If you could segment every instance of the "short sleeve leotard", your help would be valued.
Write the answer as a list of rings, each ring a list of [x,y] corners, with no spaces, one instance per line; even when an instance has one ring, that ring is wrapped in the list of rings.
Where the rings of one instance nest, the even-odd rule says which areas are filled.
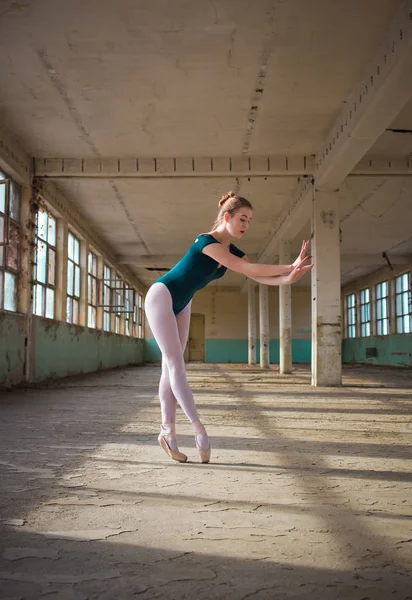
[[[210,234],[200,234],[192,244],[187,252],[182,258],[171,270],[156,281],[164,284],[169,289],[173,302],[173,313],[177,314],[182,311],[191,300],[196,291],[200,290],[210,282],[222,277],[228,268],[222,266],[218,268],[218,263],[212,258],[202,252],[203,248],[211,244],[220,242]],[[230,252],[240,258],[246,254],[231,243],[229,249]]]

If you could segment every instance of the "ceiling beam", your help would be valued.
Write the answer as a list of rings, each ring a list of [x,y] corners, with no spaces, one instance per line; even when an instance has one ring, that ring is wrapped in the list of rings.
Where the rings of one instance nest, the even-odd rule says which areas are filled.
[[[314,166],[314,157],[302,156],[270,156],[258,157],[236,156],[234,157],[207,157],[143,158],[34,158],[34,168],[36,177],[57,179],[66,178],[164,178],[187,177],[281,177],[294,177],[306,175],[312,173]]]
[[[341,262],[344,263],[356,264],[356,266],[366,265],[369,266],[373,265],[380,266],[389,264],[386,258],[381,254],[341,254]],[[388,253],[387,256],[391,264],[394,265],[412,264],[412,254],[394,254]]]
[[[404,0],[378,51],[368,66],[361,81],[356,85],[316,156],[313,178],[317,189],[337,189],[402,109],[412,96],[412,0]],[[270,236],[260,254],[260,260],[270,260],[277,250],[277,244],[281,238],[293,239],[309,219],[312,194],[311,186],[302,183],[294,200],[277,218]],[[410,165],[407,160],[398,172],[387,165],[381,165],[382,171],[378,173],[378,161],[374,161],[374,167],[366,168],[364,162],[354,171],[352,175],[373,174],[385,175],[388,170],[393,174],[410,174]],[[244,284],[242,292],[246,289]]]
[[[362,79],[352,91],[324,143],[322,151],[317,154],[315,172],[316,187],[324,189],[336,189],[393,121],[412,96],[412,0],[404,0],[384,38],[378,51],[368,66]]]

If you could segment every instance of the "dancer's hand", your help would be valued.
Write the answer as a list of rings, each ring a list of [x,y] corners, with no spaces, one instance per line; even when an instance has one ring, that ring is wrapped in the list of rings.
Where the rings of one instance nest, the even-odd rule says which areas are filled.
[[[310,240],[303,240],[302,245],[300,253],[296,260],[292,263],[292,267],[294,268],[300,266],[302,266],[305,262],[311,258],[310,256],[306,256],[306,253],[310,243]]]
[[[294,283],[300,279],[304,274],[312,269],[314,265],[313,264],[307,265],[302,266],[303,260],[300,266],[295,266],[291,273],[287,276],[287,283],[290,284]],[[305,261],[311,257],[305,257]]]

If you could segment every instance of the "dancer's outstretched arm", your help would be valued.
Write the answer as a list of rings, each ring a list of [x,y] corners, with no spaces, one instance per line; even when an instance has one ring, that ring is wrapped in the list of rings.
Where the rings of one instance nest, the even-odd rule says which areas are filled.
[[[300,264],[300,266],[295,267],[290,274],[284,276],[264,277],[250,278],[261,284],[272,286],[276,286],[287,285],[294,283],[300,279],[305,273],[313,268],[314,264],[308,265]],[[306,256],[306,260],[310,259]]]
[[[211,244],[203,248],[202,252],[215,260],[215,261],[229,269],[242,274],[257,281],[257,278],[270,278],[290,275],[296,267],[303,266],[311,257],[305,255],[310,241],[304,241],[299,255],[292,265],[271,265],[251,262],[245,257],[240,258],[230,253],[229,249],[220,244]],[[281,285],[286,283],[286,281],[279,283],[273,283],[270,285]]]

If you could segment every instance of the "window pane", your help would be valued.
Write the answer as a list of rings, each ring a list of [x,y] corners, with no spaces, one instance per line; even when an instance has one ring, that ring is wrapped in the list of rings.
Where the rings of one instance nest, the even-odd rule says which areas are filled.
[[[11,311],[17,311],[16,298],[16,286],[17,280],[16,276],[6,271],[4,274],[4,309]]]
[[[74,237],[69,231],[68,236],[68,258],[72,260],[73,260],[74,256],[74,246],[73,248],[74,242]]]
[[[55,273],[56,269],[55,264],[55,258],[56,254],[54,250],[52,250],[49,246],[48,257],[48,282],[49,284],[54,286],[55,284]]]
[[[78,238],[74,238],[73,244],[74,256],[74,261],[78,264],[80,264],[80,244],[79,240],[76,239]]]
[[[47,250],[46,244],[40,240],[36,240],[38,241],[37,247],[36,268],[36,280],[43,283],[46,283],[46,270],[47,264],[46,260]]]
[[[66,313],[66,318],[67,322],[72,323],[73,321],[73,316],[72,299],[71,297],[67,297],[66,307],[67,315]]]
[[[88,326],[91,327],[95,328],[96,326],[96,309],[93,307],[89,306],[88,309]]]
[[[10,217],[16,221],[20,223],[20,207],[21,189],[19,185],[13,181],[11,181],[10,190]]]
[[[54,318],[54,296],[55,294],[53,289],[47,287],[46,292],[46,305],[45,316],[48,318]]]
[[[4,217],[2,216],[0,216],[0,243],[4,243],[5,242],[4,225]]]
[[[47,214],[44,210],[39,210],[37,214],[37,236],[41,239],[47,241]]]
[[[80,296],[80,268],[77,266],[75,266],[74,277],[75,284],[74,291],[74,295],[78,297]]]
[[[93,305],[97,305],[97,280],[94,278],[92,278],[92,284],[91,288],[92,292],[91,302]]]
[[[0,271],[0,308],[3,308],[3,284],[4,272],[2,271]]]
[[[44,313],[43,307],[44,303],[43,301],[44,299],[44,287],[38,284],[35,285],[34,296],[34,313],[37,315],[42,316]]]
[[[79,322],[79,304],[78,300],[73,299],[73,318],[72,322],[76,324],[80,323]]]
[[[48,237],[47,239],[49,244],[53,246],[56,246],[56,221],[50,214],[48,217]]]
[[[69,261],[68,262],[67,285],[67,293],[71,295],[73,295],[74,287],[74,266],[73,262]]]
[[[1,184],[0,185],[0,212],[5,213],[6,197],[6,185],[7,184],[3,183]],[[2,177],[0,174],[0,179],[2,179]]]

